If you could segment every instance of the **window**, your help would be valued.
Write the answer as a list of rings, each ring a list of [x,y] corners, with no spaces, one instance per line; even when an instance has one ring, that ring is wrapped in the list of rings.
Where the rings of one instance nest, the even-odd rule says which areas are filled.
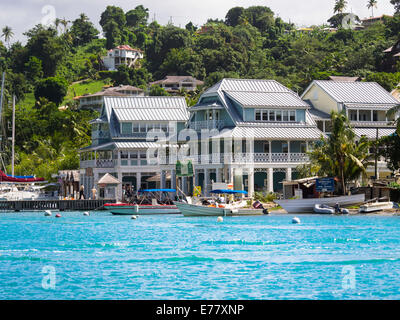
[[[143,123],[141,124],[140,125],[140,133],[146,133],[147,131],[146,126],[147,125]]]
[[[261,111],[260,110],[256,110],[255,116],[255,120],[257,121],[261,121],[262,120],[261,117]]]
[[[131,166],[137,166],[138,164],[138,153],[136,152],[130,152]]]
[[[122,123],[121,128],[122,134],[131,134],[132,132],[132,123]]]
[[[349,110],[349,116],[351,121],[358,121],[357,115],[357,111],[355,110]]]
[[[317,127],[320,131],[324,132],[324,121],[316,121]]]
[[[289,121],[291,122],[295,122],[296,120],[296,111],[292,110],[293,111],[289,111]]]
[[[307,152],[307,143],[305,142],[301,142],[300,145],[300,153],[304,153],[303,154]]]
[[[274,110],[270,110],[269,113],[269,121],[275,121],[276,120],[275,117],[275,111]]]
[[[263,111],[262,114],[262,120],[264,121],[268,121],[268,111]]]
[[[263,149],[264,153],[269,153],[270,151],[270,143],[268,142],[263,144]]]
[[[161,124],[161,131],[167,133],[168,131],[168,124]]]
[[[373,113],[373,121],[379,121],[378,118],[378,111],[374,110]]]
[[[289,115],[288,111],[284,110],[286,111],[282,111],[282,115],[283,119],[284,122],[288,122],[289,120]]]
[[[139,124],[138,123],[134,123],[133,126],[133,133],[139,133]]]
[[[277,122],[281,122],[282,120],[282,111],[276,111],[276,120]]]
[[[282,145],[282,153],[288,153],[289,149],[288,148],[288,144],[287,142],[283,142]]]

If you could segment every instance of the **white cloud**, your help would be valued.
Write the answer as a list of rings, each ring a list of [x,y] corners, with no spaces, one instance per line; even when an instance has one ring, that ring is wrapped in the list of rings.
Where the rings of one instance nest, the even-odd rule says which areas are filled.
[[[286,21],[290,21],[302,26],[325,23],[328,18],[332,15],[334,0],[308,0],[304,1],[294,0],[201,0],[143,0],[139,1],[127,0],[116,0],[112,1],[100,0],[2,0],[0,14],[0,28],[6,25],[13,27],[15,36],[14,40],[24,41],[23,33],[41,21],[43,17],[42,8],[47,5],[53,5],[59,18],[76,19],[80,13],[85,12],[100,30],[98,23],[101,14],[105,9],[107,5],[114,5],[122,7],[126,11],[132,9],[137,5],[142,4],[150,10],[150,21],[155,16],[157,21],[162,24],[166,24],[171,18],[175,25],[182,26],[191,21],[195,24],[200,25],[206,22],[208,18],[223,19],[229,9],[235,6],[247,7],[254,5],[261,5],[268,6],[278,15]],[[366,6],[367,0],[348,0],[348,9],[362,18],[371,14]],[[388,0],[378,2],[378,9],[374,11],[375,15],[393,14],[393,7]]]

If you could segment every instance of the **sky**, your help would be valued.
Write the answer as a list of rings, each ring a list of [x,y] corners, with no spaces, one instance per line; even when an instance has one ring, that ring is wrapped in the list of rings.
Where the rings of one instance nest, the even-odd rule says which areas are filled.
[[[286,21],[294,22],[299,27],[322,24],[333,15],[334,0],[209,0],[119,0],[17,0],[1,0],[0,7],[0,27],[9,26],[13,29],[14,35],[13,41],[25,42],[24,32],[30,29],[39,23],[45,24],[55,18],[65,18],[69,20],[75,20],[83,11],[101,32],[98,22],[101,14],[105,9],[107,5],[114,5],[123,8],[125,12],[141,4],[149,9],[150,23],[154,18],[158,23],[165,25],[171,20],[174,25],[183,27],[190,21],[199,26],[205,23],[208,18],[223,19],[230,8],[237,6],[247,7],[257,5],[269,6],[277,15]],[[348,11],[355,13],[361,18],[370,17],[372,12],[366,8],[367,0],[348,0]],[[389,0],[378,0],[378,9],[373,10],[375,16],[386,14],[392,15],[394,10]]]

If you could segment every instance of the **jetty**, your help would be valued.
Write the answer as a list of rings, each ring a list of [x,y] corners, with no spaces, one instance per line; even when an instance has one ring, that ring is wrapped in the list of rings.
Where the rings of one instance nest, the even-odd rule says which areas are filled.
[[[103,199],[101,200],[30,200],[8,201],[0,201],[0,211],[17,211],[15,212],[24,211],[50,210],[69,211],[83,211],[104,210],[104,205],[107,203],[115,203],[117,200],[107,200]]]

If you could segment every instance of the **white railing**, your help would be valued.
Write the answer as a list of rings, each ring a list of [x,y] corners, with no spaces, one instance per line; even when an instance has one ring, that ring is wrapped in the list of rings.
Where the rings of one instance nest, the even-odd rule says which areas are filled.
[[[221,120],[211,120],[207,121],[197,121],[190,123],[189,128],[198,131],[204,129],[210,130],[214,129],[218,129],[218,130],[222,129],[225,125],[225,121]]]
[[[110,159],[98,159],[96,160],[90,160],[80,161],[80,168],[113,168],[116,164],[116,162],[114,160]]]

